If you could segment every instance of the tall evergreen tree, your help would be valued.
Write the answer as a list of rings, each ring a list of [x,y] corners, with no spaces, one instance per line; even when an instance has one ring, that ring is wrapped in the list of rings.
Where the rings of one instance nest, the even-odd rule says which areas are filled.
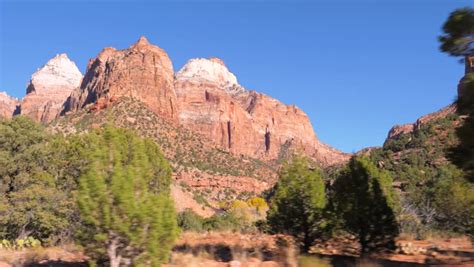
[[[474,54],[474,9],[469,7],[467,7],[458,9],[451,13],[447,20],[443,26],[443,30],[444,34],[438,37],[441,44],[440,49],[444,52],[448,53],[453,56],[466,56]]]
[[[118,129],[107,126],[103,129],[94,131],[85,137],[90,163],[88,170],[80,177],[78,201],[82,219],[85,225],[81,238],[87,250],[96,258],[107,256],[111,267],[118,267],[124,257],[131,259],[134,265],[158,266],[167,259],[177,233],[177,225],[173,202],[170,196],[171,169],[155,143],[148,139],[142,139],[127,130]]]
[[[474,182],[474,71],[474,9],[468,7],[456,10],[452,12],[443,27],[444,34],[439,37],[441,44],[440,49],[445,52],[453,56],[462,56],[466,62],[466,75],[461,81],[459,85],[457,104],[457,110],[458,114],[467,116],[462,126],[458,128],[457,132],[460,142],[458,146],[453,149],[450,158],[456,165],[464,170],[469,181]]]
[[[394,210],[399,208],[397,198],[391,187],[392,180],[389,174],[385,171],[380,170],[368,159],[364,157],[353,157],[350,161],[348,167],[336,180],[333,185],[334,195],[332,199],[336,213],[342,216],[343,224],[348,231],[357,235],[362,249],[362,253],[370,252],[381,249],[390,249],[394,248],[394,240],[399,232]]]
[[[266,218],[272,231],[292,235],[301,243],[301,247],[304,251],[308,251],[314,240],[322,234],[325,224],[323,213],[326,204],[325,187],[320,171],[310,169],[306,160],[297,157],[289,164],[285,166],[280,173],[280,178],[276,186],[273,198],[271,200],[271,207]]]

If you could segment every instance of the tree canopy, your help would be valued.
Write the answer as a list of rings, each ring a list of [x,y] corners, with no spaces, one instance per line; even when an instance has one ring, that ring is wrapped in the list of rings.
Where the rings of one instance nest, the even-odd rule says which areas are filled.
[[[443,30],[444,34],[438,37],[441,44],[440,49],[445,52],[453,56],[463,56],[470,55],[474,54],[474,9],[468,7],[458,9],[451,13],[444,25]]]
[[[131,259],[134,265],[158,266],[168,258],[170,249],[177,234],[177,229],[176,217],[173,202],[169,195],[171,179],[171,169],[155,143],[148,139],[142,139],[129,131],[108,126],[103,129],[94,131],[84,137],[88,148],[89,168],[80,176],[78,202],[84,226],[81,238],[87,250],[97,258],[107,255],[111,266],[115,267],[120,265],[121,260],[125,257]]]
[[[379,170],[368,158],[357,156],[351,159],[348,166],[334,182],[334,195],[332,199],[337,214],[342,217],[344,228],[358,236],[362,249],[362,253],[383,249],[391,249],[395,247],[394,239],[399,233],[395,212],[398,208],[398,201],[396,196],[391,187],[392,179],[387,171]]]
[[[469,181],[474,182],[474,90],[474,73],[466,73],[465,77],[461,80],[458,91],[457,108],[458,114],[467,116],[462,126],[458,128],[456,133],[460,141],[459,145],[453,148],[450,158],[456,165],[464,170]],[[439,37],[441,44],[441,50],[453,56],[474,56],[474,9],[469,7],[454,10],[448,18],[443,27],[444,35]]]
[[[10,120],[0,120],[0,193],[2,197],[0,201],[0,238],[12,239],[23,238],[30,236],[51,244],[61,241],[69,241],[72,237],[77,225],[77,209],[74,198],[76,194],[76,180],[83,162],[77,156],[73,140],[69,140],[47,133],[43,127],[25,117],[17,116]]]
[[[310,170],[307,160],[297,157],[290,163],[283,167],[280,173],[280,178],[276,186],[274,195],[271,201],[271,207],[267,216],[268,223],[272,231],[293,235],[300,243],[303,250],[307,251],[317,237],[321,235],[325,227],[325,223],[323,214],[326,203],[325,187],[320,170]]]

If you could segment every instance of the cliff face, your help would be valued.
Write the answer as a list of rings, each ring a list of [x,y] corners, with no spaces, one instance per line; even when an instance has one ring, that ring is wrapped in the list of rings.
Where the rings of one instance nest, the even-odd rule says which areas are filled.
[[[74,89],[78,87],[82,79],[82,75],[75,64],[68,58],[66,54],[60,54],[50,60],[41,68],[36,71],[32,76],[27,88],[27,94],[20,103],[20,114],[27,116],[39,122],[48,123],[57,117],[61,111],[64,103]]]
[[[313,158],[324,165],[332,165],[345,160],[348,156],[318,141],[308,117],[304,112],[295,106],[288,106],[266,95],[253,91],[249,91],[239,85],[236,78],[219,59],[213,58],[209,59],[192,59],[176,74],[175,87],[178,100],[180,104],[179,122],[185,126],[213,140],[223,148],[235,154],[241,154],[265,160],[277,160],[288,149],[296,149]]]
[[[7,119],[12,117],[16,109],[18,104],[18,100],[7,95],[6,92],[0,92],[0,118],[7,118]]]
[[[100,102],[105,103],[117,98],[126,96],[138,99],[145,103],[155,113],[172,121],[176,121],[177,117],[177,105],[176,96],[173,87],[173,67],[171,61],[165,51],[158,47],[149,44],[145,37],[141,37],[139,41],[127,49],[123,50],[117,50],[113,48],[106,48],[100,53],[96,59],[90,61],[83,81],[80,87],[72,93],[65,106],[65,112],[72,111],[76,111],[83,108],[89,104]]]

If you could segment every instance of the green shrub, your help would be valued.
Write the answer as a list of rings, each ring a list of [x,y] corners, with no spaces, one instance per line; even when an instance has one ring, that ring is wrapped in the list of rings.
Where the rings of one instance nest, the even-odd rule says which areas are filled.
[[[190,231],[201,232],[204,230],[204,226],[205,220],[204,218],[200,216],[190,209],[186,209],[186,210],[178,214],[178,226],[184,231]]]
[[[178,232],[173,200],[170,198],[171,169],[158,147],[152,140],[140,138],[130,131],[107,126],[83,136],[89,152],[87,156],[91,163],[88,168],[81,176],[79,182],[78,203],[83,224],[81,235],[81,241],[89,255],[99,260],[107,256],[112,267],[120,265],[122,257],[130,258],[134,265],[159,266],[168,259],[171,248]]]
[[[286,165],[280,173],[280,178],[275,188],[274,194],[271,200],[271,206],[267,216],[269,225],[272,231],[278,233],[284,233],[294,236],[301,245],[301,248],[307,252],[316,238],[320,237],[325,230],[326,224],[324,216],[324,211],[326,203],[325,187],[321,173],[316,170],[311,170],[306,159],[295,157],[291,163]]]

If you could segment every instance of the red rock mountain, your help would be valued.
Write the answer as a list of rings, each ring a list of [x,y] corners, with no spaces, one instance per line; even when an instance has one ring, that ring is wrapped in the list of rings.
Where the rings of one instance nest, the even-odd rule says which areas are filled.
[[[18,105],[18,100],[7,95],[6,92],[0,92],[0,118],[11,118],[13,115]]]
[[[206,59],[192,59],[179,71],[174,75],[172,63],[165,51],[149,42],[142,36],[138,42],[127,49],[121,50],[106,48],[94,59],[90,61],[81,86],[74,91],[66,104],[65,112],[73,112],[87,107],[91,104],[95,104],[94,108],[103,108],[110,102],[125,96],[142,101],[156,114],[172,122],[183,126],[212,140],[223,149],[237,155],[244,155],[267,161],[277,159],[290,149],[301,151],[323,165],[333,165],[348,159],[349,155],[340,152],[322,143],[317,139],[308,117],[303,111],[294,106],[288,106],[266,95],[247,90],[238,84],[237,79],[227,68],[222,60],[216,58]]]
[[[166,52],[157,46],[149,44],[146,38],[141,37],[140,40],[129,48],[124,50],[117,50],[113,48],[106,48],[99,54],[97,58],[90,61],[83,81],[80,87],[74,91],[66,105],[66,111],[74,111],[83,108],[89,104],[98,102],[105,103],[124,96],[135,98],[140,100],[146,104],[155,113],[172,121],[177,121],[177,104],[176,95],[173,86],[174,73],[172,63]]]
[[[293,105],[287,105],[266,95],[246,89],[239,84],[235,75],[230,72],[222,60],[216,58],[206,59],[192,59],[175,74],[171,60],[163,49],[149,43],[145,37],[141,37],[138,42],[123,51],[108,47],[103,49],[96,58],[90,60],[84,78],[73,62],[64,54],[58,55],[33,74],[27,89],[27,94],[19,104],[19,113],[44,123],[49,123],[60,115],[76,112],[83,109],[92,110],[103,109],[110,103],[124,97],[141,101],[155,114],[171,123],[184,127],[210,140],[221,149],[235,155],[241,155],[269,162],[279,161],[290,153],[296,152],[303,153],[324,166],[338,164],[348,159],[349,155],[336,150],[318,140],[308,117],[302,110]],[[11,117],[18,103],[6,96],[0,96],[0,116]]]
[[[32,76],[27,88],[27,94],[20,103],[20,114],[27,116],[37,121],[48,123],[57,117],[63,108],[64,103],[74,89],[78,87],[82,79],[82,75],[75,64],[68,58],[66,54],[60,54],[50,60],[41,68],[36,71]]]
[[[104,48],[96,58],[90,60],[83,78],[72,62],[64,55],[54,58],[34,74],[28,87],[28,94],[21,103],[21,113],[49,125],[50,131],[68,134],[99,127],[105,123],[112,123],[120,127],[133,129],[140,135],[155,140],[173,167],[174,173],[173,193],[178,209],[191,208],[203,215],[212,214],[220,201],[229,201],[240,195],[257,195],[269,188],[276,182],[279,163],[294,152],[304,154],[323,167],[344,163],[350,156],[319,141],[308,117],[302,110],[293,105],[287,105],[266,95],[246,89],[239,84],[236,78],[220,59],[192,59],[176,73],[166,52],[141,37],[138,42],[126,49]],[[6,114],[11,114],[15,103],[9,102]],[[63,114],[63,118],[54,119]]]
[[[305,113],[296,106],[288,106],[266,95],[253,91],[249,91],[239,85],[235,76],[227,68],[222,60],[214,58],[208,59],[191,59],[180,71],[176,73],[175,88],[180,106],[179,119],[180,123],[217,142],[217,144],[235,154],[241,154],[264,160],[276,160],[286,150],[294,148],[313,158],[324,165],[332,165],[348,159],[346,155],[318,141],[309,119]]]

